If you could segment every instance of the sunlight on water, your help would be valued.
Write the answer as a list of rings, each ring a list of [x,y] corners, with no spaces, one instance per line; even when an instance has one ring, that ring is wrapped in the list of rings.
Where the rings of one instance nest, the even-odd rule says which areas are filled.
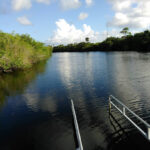
[[[84,149],[89,150],[120,150],[120,147],[126,149],[132,148],[140,149],[143,143],[145,146],[148,142],[141,136],[135,128],[116,111],[113,109],[110,115],[108,111],[108,96],[111,94],[117,97],[131,109],[148,122],[150,123],[150,91],[150,53],[145,54],[134,52],[112,52],[107,53],[101,52],[91,52],[87,53],[54,53],[51,59],[47,62],[43,62],[34,66],[31,70],[9,74],[0,75],[0,145],[0,149],[23,150],[29,149],[36,150],[74,150],[76,143],[74,138],[75,136],[73,125],[72,114],[70,106],[70,99],[73,99],[81,133]]]

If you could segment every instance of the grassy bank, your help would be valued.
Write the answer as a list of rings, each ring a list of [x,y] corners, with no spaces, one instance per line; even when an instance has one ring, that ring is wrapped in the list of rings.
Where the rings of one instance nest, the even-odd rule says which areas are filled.
[[[150,31],[148,30],[145,31],[140,33],[133,34],[135,35],[125,33],[125,35],[120,38],[112,37],[107,38],[107,39],[102,42],[96,43],[85,42],[79,43],[71,44],[64,46],[66,45],[59,45],[54,47],[53,52],[78,52],[95,51],[135,51],[146,52],[150,52]]]
[[[26,34],[21,35],[12,33],[12,34],[2,32],[1,30],[0,32],[0,72],[10,72],[17,69],[23,69],[31,67],[33,64],[45,59],[46,59],[51,55],[52,51],[52,47],[50,46],[45,46],[43,43],[35,41],[35,40],[28,35]]]

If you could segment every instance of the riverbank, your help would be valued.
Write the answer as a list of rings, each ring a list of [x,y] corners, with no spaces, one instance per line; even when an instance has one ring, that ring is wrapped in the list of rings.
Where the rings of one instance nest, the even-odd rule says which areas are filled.
[[[45,46],[44,43],[38,42],[36,41],[28,35],[27,34],[23,34],[21,35],[12,33],[12,34],[1,32],[0,33],[0,72],[11,72],[15,70],[20,70],[24,69],[29,68],[34,64],[42,60],[49,58],[52,52],[52,47],[50,46]]]
[[[64,45],[59,45],[54,47],[53,52],[80,52],[97,51],[133,51],[146,52],[150,52],[150,31],[148,30],[146,30],[146,31],[134,34],[135,35],[131,35],[131,34],[123,36],[119,38],[114,37],[110,37],[105,40],[102,42],[96,43],[84,42],[72,44]]]

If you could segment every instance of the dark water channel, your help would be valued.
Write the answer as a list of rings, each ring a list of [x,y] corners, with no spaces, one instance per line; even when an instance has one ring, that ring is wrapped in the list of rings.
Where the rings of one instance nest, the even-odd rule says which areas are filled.
[[[149,123],[150,123],[150,53],[124,52],[112,52],[108,53],[100,52],[90,52],[88,53],[54,53],[52,57],[46,62],[42,62],[36,65],[31,70],[16,72],[12,74],[6,74],[0,75],[0,150],[75,150],[76,144],[74,137],[74,133],[72,115],[70,105],[70,99],[73,99],[76,111],[83,144],[84,150],[109,150],[138,149],[142,150],[146,149],[150,149],[150,143],[125,119],[116,111],[112,109],[112,114],[109,114],[108,109],[108,96],[111,94],[115,96],[128,106],[132,110]]]

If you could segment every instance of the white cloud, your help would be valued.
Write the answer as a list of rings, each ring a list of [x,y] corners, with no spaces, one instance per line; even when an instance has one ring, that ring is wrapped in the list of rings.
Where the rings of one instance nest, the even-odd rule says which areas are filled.
[[[31,5],[31,0],[12,0],[12,6],[13,10],[18,11],[23,9],[27,9],[31,8],[32,4]]]
[[[106,39],[108,34],[107,35],[107,31],[104,31],[101,33],[94,31],[89,25],[83,24],[83,25],[82,29],[78,29],[74,26],[76,25],[72,25],[68,23],[67,22],[67,21],[63,19],[59,19],[56,23],[57,28],[54,33],[52,37],[48,39],[47,43],[50,44],[58,45],[59,44],[65,44],[74,43],[85,42],[85,38],[89,36],[90,42],[97,43],[95,42],[100,42]],[[121,35],[118,30],[113,29],[112,31],[109,31],[109,36],[112,36],[117,37],[121,36]]]
[[[13,10],[18,11],[25,9],[29,9],[33,6],[32,5],[33,0],[11,0],[11,5]],[[50,0],[34,0],[39,3],[50,4]]]
[[[32,24],[29,19],[25,16],[21,16],[23,17],[18,17],[17,19],[20,24],[25,25],[32,25]]]
[[[50,38],[49,38],[48,42],[51,44],[63,44],[76,43],[85,41],[85,38],[88,37],[89,37],[90,41],[93,42],[98,42],[100,37],[98,32],[93,31],[90,26],[89,26],[85,24],[83,24],[83,29],[77,29],[75,26],[68,23],[63,19],[59,19],[56,23],[57,28],[55,32],[54,31],[54,35]]]
[[[63,10],[77,9],[78,8],[81,6],[81,0],[1,0],[0,1],[2,1],[0,7],[0,13],[4,13],[2,14],[6,13],[6,7],[9,8],[9,5],[12,9],[12,10],[16,11],[20,11],[24,9],[30,9],[32,7],[32,3],[34,2],[41,3],[48,5],[52,2],[58,2]],[[5,3],[6,6],[5,7],[3,3]],[[90,2],[87,3],[90,4]]]
[[[61,7],[65,10],[74,9],[79,8],[81,4],[80,0],[60,0]]]
[[[87,5],[87,6],[91,6],[93,2],[93,0],[85,0],[85,1]]]
[[[116,11],[120,11],[125,10],[129,8],[130,8],[131,4],[132,6],[132,1],[130,0],[109,0],[112,4],[114,10]]]
[[[50,5],[50,0],[35,0],[39,3],[43,3],[48,5],[49,3]]]
[[[103,36],[104,38],[109,37],[121,37],[123,35],[119,32],[121,31],[117,29],[113,29],[110,31],[103,31]]]
[[[81,20],[83,20],[87,18],[88,16],[88,14],[83,12],[81,13],[80,14],[78,18]]]
[[[124,27],[127,26],[133,28],[148,28],[150,24],[150,1],[148,0],[114,0],[109,0],[112,5],[112,7],[115,12],[115,14],[113,18],[109,23],[110,26],[120,27]]]

